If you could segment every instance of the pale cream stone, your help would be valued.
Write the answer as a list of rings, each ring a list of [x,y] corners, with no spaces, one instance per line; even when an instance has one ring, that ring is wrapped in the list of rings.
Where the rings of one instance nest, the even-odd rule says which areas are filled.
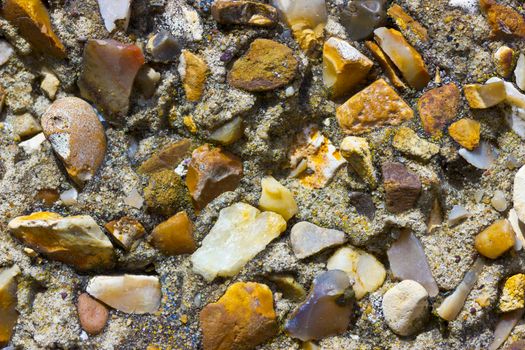
[[[104,21],[104,24],[108,32],[112,32],[120,22],[123,30],[127,29],[129,23],[131,10],[131,0],[98,0],[99,7],[101,15]]]
[[[514,72],[516,80],[516,84],[522,91],[525,90],[525,54],[521,53],[518,60],[516,67]]]
[[[514,209],[518,217],[521,222],[525,222],[525,166],[522,166],[516,174],[514,181],[513,197]]]
[[[233,143],[242,137],[243,133],[243,129],[242,127],[243,121],[241,117],[236,117],[230,121],[213,131],[210,136],[211,140],[218,142],[224,145],[228,145]]]
[[[17,303],[17,286],[15,278],[21,272],[18,266],[15,265],[10,268],[7,268],[0,271],[0,345],[2,347],[8,343],[14,330],[18,317],[18,313],[16,309]]]
[[[52,72],[48,70],[44,70],[42,73],[44,77],[42,81],[40,86],[46,95],[50,100],[54,100],[56,96],[56,94],[60,85],[60,81]]]
[[[285,187],[272,177],[268,176],[261,180],[262,193],[259,202],[259,208],[262,210],[275,212],[281,215],[287,221],[299,211],[293,195],[290,190]]]
[[[504,101],[507,97],[506,92],[505,85],[503,81],[495,81],[484,85],[478,84],[469,84],[464,86],[463,88],[465,96],[471,108],[478,109],[484,109],[492,107]]]
[[[360,137],[350,136],[344,138],[340,146],[340,151],[343,156],[350,164],[356,173],[373,188],[377,186],[377,181],[374,167],[372,161],[372,156],[368,142],[366,138]]]

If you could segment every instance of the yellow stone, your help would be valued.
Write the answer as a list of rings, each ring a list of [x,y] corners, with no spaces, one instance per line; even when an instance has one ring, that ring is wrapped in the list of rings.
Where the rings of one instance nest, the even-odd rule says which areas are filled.
[[[469,150],[473,150],[479,145],[480,137],[480,123],[474,120],[466,118],[464,118],[450,125],[448,129],[451,137],[458,143],[463,147]]]
[[[181,77],[185,91],[187,99],[192,102],[198,102],[202,96],[204,89],[208,73],[208,67],[205,61],[200,57],[187,50],[183,50],[180,58],[180,62],[178,67],[178,71]]]
[[[503,219],[495,222],[476,236],[475,241],[475,247],[478,252],[484,256],[491,259],[496,259],[515,245],[515,235],[509,220]]]
[[[259,208],[264,211],[270,211],[278,213],[287,221],[299,211],[293,195],[290,190],[285,187],[272,177],[268,176],[261,180],[262,193],[259,202]]]
[[[371,41],[366,41],[365,45],[371,52],[374,57],[379,63],[382,68],[390,81],[395,87],[402,90],[408,88],[405,84],[397,74],[395,69],[394,64],[385,54],[377,44]]]
[[[418,37],[418,39],[426,43],[429,39],[427,31],[421,24],[404,11],[402,7],[396,4],[394,4],[388,9],[387,13],[395,22],[398,27],[403,31],[408,31],[412,33]]]
[[[506,99],[506,90],[504,81],[498,81],[490,83],[484,85],[478,84],[469,84],[464,86],[463,88],[465,96],[471,108],[476,109],[484,109],[492,107],[502,102]]]
[[[6,346],[11,337],[18,318],[18,313],[16,309],[17,303],[17,286],[15,278],[20,272],[20,270],[17,265],[0,271],[0,347]]]
[[[413,118],[414,112],[410,107],[385,80],[380,79],[375,82],[352,97],[337,109],[337,119],[344,132],[348,134],[360,134],[368,132],[376,128],[386,125],[398,125],[405,121]]]
[[[508,278],[505,283],[502,292],[499,303],[499,307],[500,311],[505,312],[513,311],[525,307],[525,274],[517,274]]]
[[[3,16],[12,23],[19,29],[21,35],[33,45],[38,50],[44,53],[49,54],[58,58],[62,58],[66,57],[65,47],[53,31],[52,26],[48,12],[41,0],[5,0],[3,7]]]
[[[367,76],[374,63],[346,41],[335,37],[332,37],[325,42],[323,49],[323,78],[324,84],[329,90],[333,98],[342,96],[348,93],[360,82]]]
[[[372,160],[372,156],[368,142],[366,138],[351,136],[344,138],[340,146],[340,151],[343,156],[350,164],[356,173],[373,188],[377,186],[377,181]]]

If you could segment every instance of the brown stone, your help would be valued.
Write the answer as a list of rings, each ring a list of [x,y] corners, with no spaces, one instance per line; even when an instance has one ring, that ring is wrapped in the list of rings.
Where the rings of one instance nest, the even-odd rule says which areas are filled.
[[[200,323],[203,335],[203,350],[253,349],[257,346],[264,343],[277,334],[278,326],[274,309],[272,292],[266,285],[252,282],[239,282],[230,286],[222,297],[215,303],[208,304],[200,313]]]
[[[6,94],[6,93],[2,86],[0,84],[0,112],[1,114],[4,105]]]
[[[58,201],[60,197],[60,193],[55,189],[40,189],[35,196],[35,200],[42,202],[47,206],[51,206],[56,202]]]
[[[423,94],[418,101],[418,109],[423,127],[427,133],[438,137],[442,135],[442,130],[446,124],[455,118],[458,112],[460,100],[460,89],[453,83],[437,88],[431,89]]]
[[[521,14],[512,8],[507,6],[498,4],[493,0],[480,0],[480,6],[486,13],[488,21],[492,29],[493,35],[498,36],[510,36],[522,38],[525,38],[525,20]]]
[[[164,169],[173,169],[188,155],[191,145],[191,141],[188,139],[184,139],[170,144],[164,147],[142,163],[138,169],[138,172],[144,174],[149,174]]]
[[[82,97],[95,104],[97,108],[101,111],[109,122],[116,124],[123,124],[123,120],[129,109],[129,100],[134,80],[139,70],[145,61],[142,51],[138,46],[130,44],[124,44],[111,39],[99,40],[90,39],[85,46],[84,50],[82,66],[82,72],[78,81],[80,92]]]
[[[146,233],[145,229],[140,222],[135,219],[126,216],[114,221],[108,222],[105,226],[106,230],[108,230],[116,243],[121,247],[127,251],[129,251],[133,243],[138,239],[142,237]]]
[[[361,134],[386,125],[397,125],[413,117],[413,111],[406,103],[396,92],[393,88],[388,85],[382,78],[375,82],[346,101],[344,104],[337,108],[337,119],[344,132],[348,134]]]
[[[394,4],[388,9],[387,13],[395,22],[396,24],[401,30],[404,34],[406,30],[407,31],[413,34],[420,40],[424,42],[428,42],[429,38],[427,31],[421,24],[404,11],[402,7],[396,4]]]
[[[181,177],[172,170],[168,169],[164,169],[152,174],[149,180],[148,186],[145,188],[144,193],[145,202],[151,211],[167,216],[173,215],[173,214],[191,204],[191,199],[187,189]]]
[[[2,15],[9,21],[18,28],[20,33],[26,40],[30,42],[32,46],[42,53],[51,55],[58,58],[65,58],[66,54],[65,47],[53,31],[51,21],[47,10],[41,0],[6,0],[4,2]]]
[[[365,45],[371,52],[374,57],[379,63],[385,72],[386,75],[392,84],[397,88],[402,90],[407,88],[404,82],[400,79],[395,70],[393,62],[389,59],[377,44],[371,41],[366,41]]]
[[[87,293],[83,293],[78,297],[77,309],[80,322],[82,329],[88,333],[92,335],[96,335],[102,332],[102,331],[106,325],[109,315],[109,311],[105,305],[89,296]]]
[[[213,148],[211,145],[206,144],[193,151],[192,158],[188,166],[188,170],[186,178],[186,184],[194,201],[197,208],[202,209],[210,202],[221,194],[228,191],[234,191],[239,184],[243,174],[243,166],[240,159],[234,155],[217,147]]]
[[[270,27],[276,24],[278,20],[278,14],[276,9],[272,6],[253,1],[248,1],[242,0],[238,1],[226,0],[217,0],[212,4],[211,11],[212,16],[218,23],[225,24],[241,24],[265,27]]]
[[[389,211],[395,213],[399,213],[405,211],[414,207],[420,195],[422,186],[421,182],[418,176],[408,171],[404,164],[392,162],[387,162],[382,165],[383,180],[386,196],[386,206]]]
[[[184,254],[191,254],[197,249],[193,234],[193,224],[185,211],[178,213],[155,227],[152,232],[150,239],[153,246],[165,255],[170,256]]]
[[[480,123],[472,119],[464,118],[450,125],[449,129],[449,133],[452,138],[463,147],[469,150],[473,150],[479,145],[480,139]]]
[[[104,129],[92,107],[87,103],[81,99],[74,97],[66,97],[55,101],[42,117],[41,121],[43,130],[46,137],[51,144],[53,149],[64,165],[68,174],[77,185],[82,187],[89,180],[94,176],[96,172],[103,162],[106,150],[106,140]]]
[[[205,61],[200,57],[187,50],[183,50],[180,58],[180,62],[178,67],[178,71],[181,77],[188,101],[195,102],[200,100],[204,91],[206,81],[208,73],[208,67]]]
[[[249,49],[244,56],[236,61],[228,75],[228,80],[231,85],[240,89],[254,92],[274,90],[290,83],[294,78],[296,74],[298,63],[291,49],[284,45],[274,41],[266,39],[256,39],[251,44]]]

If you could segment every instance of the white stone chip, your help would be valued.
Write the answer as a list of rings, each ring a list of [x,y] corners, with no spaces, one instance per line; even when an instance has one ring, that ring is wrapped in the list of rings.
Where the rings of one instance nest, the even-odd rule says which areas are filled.
[[[131,10],[131,0],[98,0],[99,7],[101,15],[104,21],[104,25],[110,34],[117,26],[117,21],[122,21],[123,25],[122,26],[123,30],[127,29],[129,23]]]
[[[462,206],[458,205],[454,205],[449,214],[448,218],[448,222],[449,226],[452,226],[457,224],[463,220],[471,216],[470,212],[467,210]]]
[[[124,198],[124,203],[129,206],[139,209],[143,206],[144,200],[143,198],[137,190],[136,188],[133,188],[131,192]]]
[[[516,174],[514,180],[513,197],[514,209],[520,221],[525,222],[525,166],[522,166]]]
[[[26,154],[31,154],[35,153],[40,150],[41,146],[41,145],[46,139],[44,133],[39,133],[32,138],[25,141],[19,143],[19,146],[24,150]]]
[[[494,162],[498,158],[499,153],[494,147],[487,142],[480,142],[480,145],[475,150],[471,151],[461,148],[458,152],[468,163],[479,169],[485,170],[489,169]]]
[[[517,86],[523,91],[525,90],[525,54],[521,53],[518,60],[514,73],[515,74],[516,82]]]
[[[514,247],[516,251],[518,251],[522,249],[525,244],[525,237],[523,236],[522,225],[519,220],[516,212],[513,207],[511,210],[510,208],[508,215],[508,219],[511,225],[516,236],[515,245]]]

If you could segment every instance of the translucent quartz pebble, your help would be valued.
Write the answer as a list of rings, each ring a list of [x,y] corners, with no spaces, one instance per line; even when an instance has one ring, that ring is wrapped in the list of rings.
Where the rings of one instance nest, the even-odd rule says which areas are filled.
[[[348,276],[345,272],[338,270],[330,270],[317,276],[313,282],[313,286],[307,298],[294,312],[286,324],[285,329],[291,337],[299,339],[303,341],[314,340],[342,333],[348,328],[353,307],[353,294]]]
[[[489,169],[498,156],[498,151],[491,145],[487,142],[480,142],[479,147],[472,151],[469,151],[463,148],[461,148],[458,152],[468,163],[479,169],[483,169],[484,170]]]
[[[431,297],[436,296],[439,292],[438,287],[433,277],[423,248],[418,238],[411,232],[405,229],[401,231],[399,238],[395,241],[387,252],[388,257],[391,269],[396,278],[402,280],[408,279],[416,281],[425,287]]]
[[[342,8],[340,12],[340,21],[347,31],[349,36],[353,40],[361,40],[367,38],[373,33],[374,29],[383,25],[386,20],[386,0],[356,0],[352,1],[349,1],[347,5]]]

